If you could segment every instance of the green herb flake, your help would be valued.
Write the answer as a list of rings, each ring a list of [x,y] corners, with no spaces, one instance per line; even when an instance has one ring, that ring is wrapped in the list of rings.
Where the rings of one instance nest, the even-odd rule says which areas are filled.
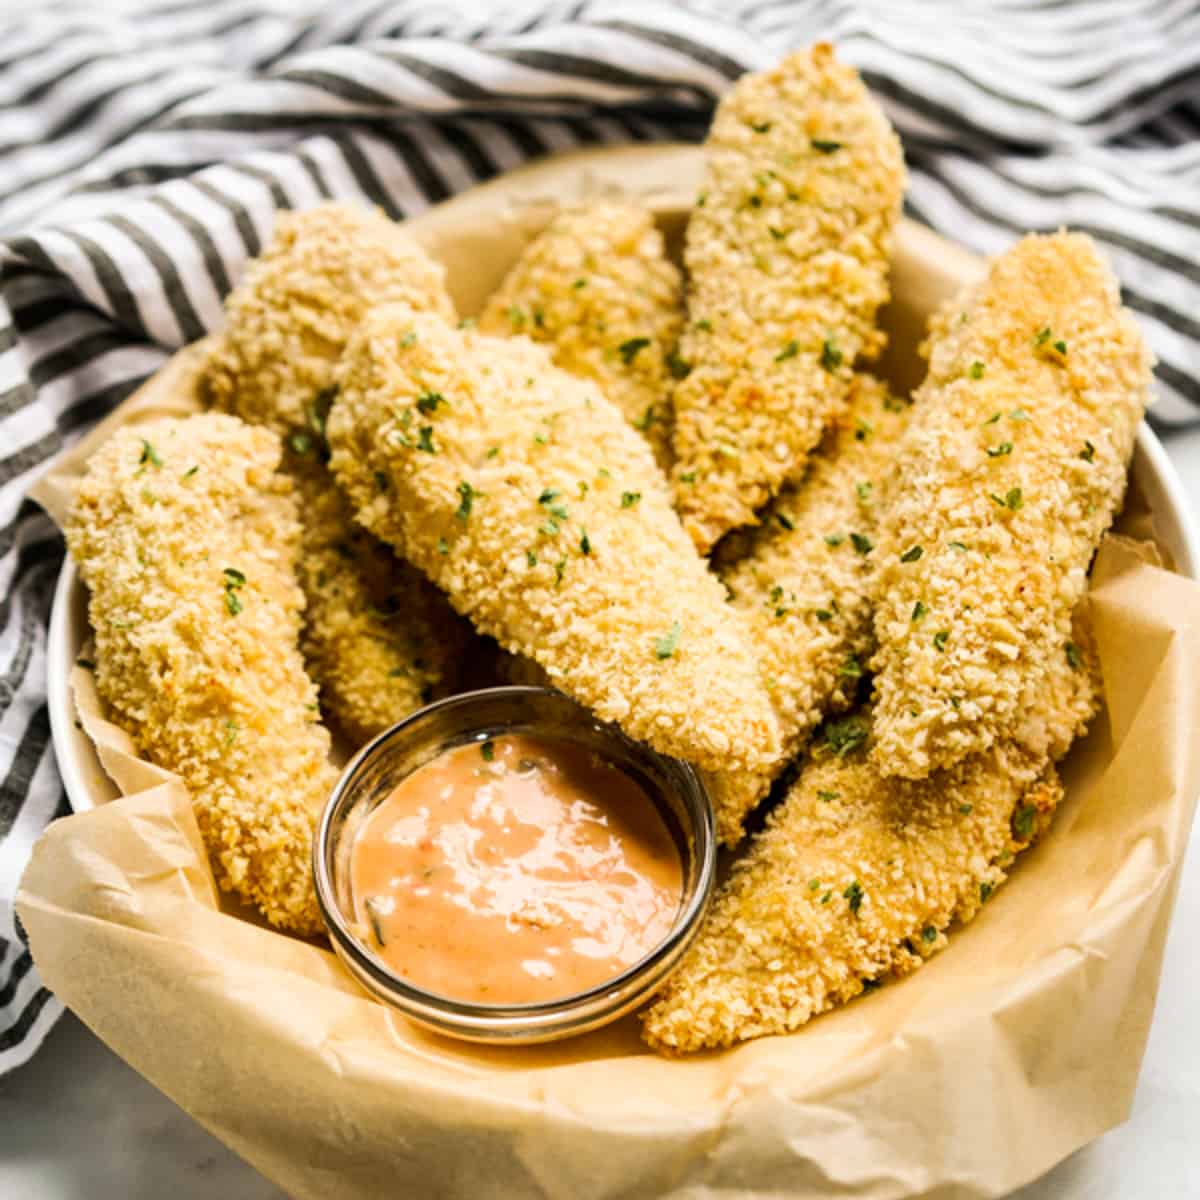
[[[860,418],[856,423],[856,427],[854,436],[857,441],[864,442],[870,437],[873,432],[873,426],[868,422]]]
[[[985,369],[985,364],[979,360],[974,360],[969,367],[969,375],[971,379],[978,380],[983,377]]]
[[[814,614],[819,621],[824,622],[830,621],[833,617],[833,612],[827,609],[821,608],[816,609]]]
[[[843,758],[865,742],[869,733],[869,725],[865,718],[858,716],[850,716],[827,724],[825,728],[823,740],[826,747],[839,758]]]
[[[929,611],[923,601],[919,600],[915,604],[911,616],[911,621],[915,623],[921,620]]]
[[[1020,408],[1016,408],[1007,413],[1008,419],[1019,422],[1028,422],[1032,420],[1029,414]]]
[[[959,814],[968,815],[973,811],[973,805],[969,803],[961,803],[958,807]]]
[[[920,545],[914,545],[900,555],[900,561],[903,563],[910,563],[919,560],[923,554],[923,547]]]
[[[633,421],[633,427],[641,432],[648,430],[658,419],[654,405],[652,404],[647,407],[642,416]]]
[[[860,503],[869,503],[871,499],[873,488],[872,482],[867,481],[863,481],[855,484],[856,495]]]
[[[819,365],[826,371],[832,373],[840,367],[843,361],[843,355],[832,336],[827,336],[823,342]]]
[[[847,901],[852,914],[857,915],[861,906],[864,897],[864,893],[860,883],[854,879],[847,887],[842,894]]]
[[[654,640],[654,650],[656,658],[662,660],[672,658],[677,648],[681,634],[681,625],[677,619],[666,634]]]
[[[289,448],[298,455],[303,456],[308,455],[314,447],[314,441],[312,435],[306,431],[298,430],[289,434],[287,441]]]
[[[535,435],[534,440],[536,444],[544,446],[548,444],[547,438],[540,432]]]
[[[937,940],[938,934],[936,929],[933,925],[928,925],[923,928],[921,935],[922,941],[927,944],[931,944]]]
[[[772,226],[768,226],[768,232],[772,239],[778,241],[783,240],[786,236],[786,231],[778,229]]]
[[[417,335],[415,331],[410,330],[401,337],[398,343],[400,347],[406,349],[412,347],[417,341]]]
[[[524,312],[519,307],[514,305],[509,307],[506,312],[506,316],[514,329],[519,329],[523,328],[526,318]]]
[[[825,892],[821,899],[820,903],[823,905],[827,904],[831,899],[833,894],[831,890]]]
[[[840,546],[845,540],[845,536],[841,534],[829,534],[824,537],[826,544],[832,547]]]
[[[843,143],[837,141],[825,139],[812,138],[810,141],[812,148],[820,153],[827,154],[831,154],[837,151],[843,147]]]
[[[243,606],[236,592],[227,588],[225,592],[225,602],[227,609],[230,614],[235,616],[243,611]]]
[[[481,494],[474,489],[469,482],[464,480],[457,485],[457,492],[460,498],[460,502],[455,514],[456,518],[465,523],[470,517],[474,502]]]
[[[665,356],[665,363],[672,377],[676,380],[684,380],[690,373],[692,365],[682,358],[676,349],[672,349]]]
[[[988,425],[994,424],[1000,421],[1003,415],[1002,412],[997,411],[983,424]]]
[[[581,552],[584,556],[590,556],[592,547],[586,529],[581,530],[580,548]]]
[[[1065,652],[1068,663],[1072,669],[1077,671],[1081,669],[1083,665],[1083,656],[1078,646],[1072,642],[1068,642],[1065,648]]]
[[[493,740],[489,739],[482,743],[480,748],[481,756],[485,762],[490,762],[494,761],[495,755],[495,746]]]
[[[538,559],[537,554],[531,549],[526,551],[526,557],[527,565],[531,568],[537,565]]]
[[[1018,839],[1022,841],[1029,841],[1033,832],[1034,819],[1037,811],[1033,805],[1023,805],[1016,813],[1013,818],[1013,830]]]
[[[651,344],[650,339],[646,337],[634,337],[625,341],[618,346],[618,351],[624,364],[630,365],[639,352]]]
[[[435,412],[439,406],[447,403],[440,392],[428,390],[422,393],[418,398],[416,403],[418,411],[424,414],[430,414]]]
[[[980,883],[979,892],[980,902],[985,903],[993,893],[994,889],[994,885],[987,882]]]
[[[93,671],[97,668],[95,662],[84,657],[77,657],[75,661],[76,665],[87,670]]]
[[[799,345],[797,341],[793,339],[786,343],[782,350],[776,355],[774,361],[779,362],[787,360],[796,357],[799,352]]]
[[[965,553],[968,549],[967,545],[959,541],[952,541],[948,543],[949,548],[960,553]]]
[[[1095,446],[1089,441],[1085,441],[1083,450],[1079,454],[1079,458],[1089,463],[1094,462]]]
[[[948,641],[949,633],[948,631],[943,630],[936,632],[932,640],[935,647],[939,652],[944,652]]]
[[[682,482],[689,484],[694,484],[698,473],[694,470],[690,471],[681,473],[679,477]]]
[[[755,133],[762,134],[768,133],[772,126],[771,121],[767,121],[759,123],[751,122],[750,127]]]
[[[554,564],[556,579],[556,586],[560,585],[564,577],[567,564],[566,558],[564,557]]]
[[[696,329],[706,332],[713,332],[713,326],[712,321],[706,318],[698,319],[694,324]]]
[[[824,802],[832,802],[840,797],[840,792],[834,790],[818,789],[817,794],[818,798]]]
[[[809,881],[808,887],[810,891],[814,892],[820,889],[820,881],[817,877]]]
[[[539,528],[539,532],[548,536],[555,536],[559,531],[560,527],[557,521],[548,518]]]
[[[432,426],[421,426],[419,430],[419,435],[416,449],[436,455],[437,451],[433,441],[433,431]]]
[[[148,440],[142,439],[142,452],[139,461],[141,465],[149,464],[157,468],[161,468],[163,464],[162,460],[151,443]]]
[[[863,673],[863,668],[854,655],[849,655],[839,668],[838,673],[840,677],[847,678],[856,679],[861,677]]]
[[[1001,443],[994,447],[987,447],[987,453],[988,457],[993,458],[1011,455],[1013,448],[1013,442],[1006,441]]]
[[[641,492],[625,491],[621,495],[621,508],[626,509],[632,507],[640,501],[641,497]]]
[[[852,532],[850,538],[855,550],[860,554],[865,556],[873,550],[874,546],[871,540],[866,536],[858,533]]]
[[[785,530],[790,531],[794,530],[795,526],[791,518],[782,512],[776,512],[775,517],[778,524]]]
[[[446,556],[449,552],[449,547],[448,543],[444,537],[438,537],[437,550],[439,555]]]

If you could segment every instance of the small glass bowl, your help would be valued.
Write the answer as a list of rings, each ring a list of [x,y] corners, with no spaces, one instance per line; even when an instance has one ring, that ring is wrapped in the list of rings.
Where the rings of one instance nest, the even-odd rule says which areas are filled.
[[[511,686],[486,689],[450,697],[419,710],[366,745],[347,765],[320,817],[314,842],[314,871],[317,900],[334,946],[347,968],[366,989],[416,1022],[439,1033],[476,1042],[520,1044],[550,1041],[579,1034],[613,1021],[646,1001],[667,979],[693,941],[711,898],[715,878],[716,846],[711,804],[697,773],[685,763],[661,756],[600,721],[579,704],[558,692],[539,687]],[[679,849],[683,879],[679,909],[668,935],[640,961],[602,985],[555,1000],[528,1004],[490,1005],[466,1002],[422,989],[401,977],[372,950],[355,914],[350,881],[351,851],[362,824],[404,778],[449,748],[520,732],[573,743],[594,752],[632,777],[655,803]]]

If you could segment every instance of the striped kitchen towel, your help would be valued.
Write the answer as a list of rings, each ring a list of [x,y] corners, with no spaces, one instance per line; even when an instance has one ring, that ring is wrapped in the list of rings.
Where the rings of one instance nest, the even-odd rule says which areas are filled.
[[[1159,361],[1157,421],[1161,430],[1200,422],[1200,9],[1193,0],[977,0],[938,4],[915,0],[694,0],[690,3],[541,0],[487,4],[345,0],[335,5],[258,0],[174,0],[118,6],[61,1],[41,6],[0,6],[0,1072],[27,1059],[60,1011],[38,979],[13,918],[12,899],[31,844],[49,820],[68,811],[50,743],[43,655],[50,596],[64,550],[54,527],[23,495],[49,459],[124,398],[175,349],[218,324],[222,296],[269,235],[276,210],[335,197],[364,197],[399,218],[537,155],[584,144],[702,138],[714,101],[736,76],[821,37],[862,70],[902,134],[911,172],[910,213],[981,252],[1001,249],[1021,231],[1069,225],[1091,232],[1108,250]]]

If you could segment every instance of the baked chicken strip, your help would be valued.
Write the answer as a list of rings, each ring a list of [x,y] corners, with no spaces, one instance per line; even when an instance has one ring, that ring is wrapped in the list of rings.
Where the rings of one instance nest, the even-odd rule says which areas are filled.
[[[300,533],[291,483],[276,471],[281,450],[276,436],[225,415],[211,414],[165,420],[119,431],[91,458],[68,521],[66,539],[90,592],[89,619],[95,633],[97,686],[101,696],[144,757],[184,779],[219,886],[258,908],[271,923],[294,933],[315,934],[322,928],[311,881],[311,842],[315,818],[338,776],[327,760],[331,742],[317,715],[316,688],[305,672],[299,641],[303,597],[294,575]]]
[[[943,309],[932,321],[926,346],[930,372],[916,394],[916,416],[896,456],[900,485],[884,516],[874,557],[878,583],[874,756],[882,774],[919,778],[1023,732],[1047,691],[1047,680],[1065,661],[1079,659],[1070,628],[1097,544],[1121,505],[1137,427],[1148,399],[1152,359],[1131,316],[1121,308],[1117,282],[1092,240],[1077,233],[1027,237],[992,263],[986,280]]]
[[[670,504],[669,490],[648,446],[593,384],[553,367],[544,349],[523,338],[499,339],[451,328],[439,318],[395,306],[372,312],[348,345],[328,426],[334,470],[365,526],[424,570],[480,631],[495,638],[504,649],[536,660],[556,686],[656,749],[706,767],[758,768],[778,752],[778,728],[754,660],[719,583],[693,549]]]
[[[719,104],[706,145],[707,175],[686,231],[687,319],[679,353],[692,369],[673,391],[676,500],[686,528],[703,553],[731,528],[754,523],[755,514],[787,481],[799,477],[827,422],[844,407],[856,360],[872,358],[883,346],[874,315],[887,298],[892,231],[900,213],[904,173],[900,142],[854,70],[838,62],[830,45],[820,44],[791,55],[769,72],[744,76]]]

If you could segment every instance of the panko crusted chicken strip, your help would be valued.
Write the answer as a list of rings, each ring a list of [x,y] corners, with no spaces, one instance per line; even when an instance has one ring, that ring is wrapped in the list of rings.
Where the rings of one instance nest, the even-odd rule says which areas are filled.
[[[296,933],[315,934],[322,928],[311,881],[311,841],[316,814],[338,776],[327,760],[331,740],[316,716],[316,689],[306,673],[298,645],[303,598],[293,572],[300,534],[291,483],[276,471],[281,450],[276,436],[226,415],[208,414],[122,429],[91,458],[67,524],[67,540],[90,592],[89,617],[95,633],[97,686],[115,721],[130,734],[141,754],[184,779],[219,885],[257,907],[272,924]]]
[[[643,1037],[658,1051],[674,1054],[727,1046],[746,1039],[793,1031],[815,1016],[848,1001],[888,973],[905,975],[947,944],[946,931],[954,920],[969,921],[1004,878],[1014,856],[1028,847],[1043,830],[1062,796],[1055,768],[1009,744],[997,747],[923,781],[885,779],[854,743],[867,735],[867,718],[853,715],[829,726],[833,747],[816,752],[720,891],[695,945],[655,1003],[643,1014]]]
[[[209,403],[277,432],[285,442],[284,469],[296,480],[303,540],[297,568],[307,602],[302,645],[327,710],[352,741],[363,743],[436,695],[452,690],[470,633],[424,576],[360,529],[325,464],[324,423],[332,396],[334,371],[348,337],[373,305],[398,300],[454,319],[441,268],[395,224],[376,212],[345,205],[328,204],[303,212],[282,214],[267,251],[248,264],[245,278],[226,300],[227,324],[209,359],[200,388]]]
[[[876,524],[896,446],[908,423],[911,407],[873,376],[858,374],[852,382],[849,406],[832,422],[800,485],[786,487],[765,515],[762,526],[741,536],[746,552],[721,573],[732,603],[746,622],[783,734],[779,756],[762,772],[718,772],[706,777],[722,841],[732,845],[740,838],[744,817],[768,792],[774,778],[800,750],[811,731],[827,714],[849,708],[873,647],[871,578]]]
[[[893,229],[900,214],[904,175],[900,142],[854,70],[837,62],[831,46],[821,44],[791,55],[769,72],[745,76],[719,104],[706,145],[706,178],[687,226],[688,314],[679,354],[691,369],[673,392],[676,497],[685,527],[704,553],[730,528],[754,523],[756,510],[801,473],[827,422],[844,407],[856,360],[875,357],[884,342],[874,315],[888,297],[888,267]]]
[[[474,624],[508,651],[534,659],[562,690],[655,749],[707,767],[758,768],[778,752],[778,728],[749,647],[717,581],[690,543],[671,506],[668,488],[647,444],[594,384],[553,367],[544,349],[523,338],[503,339],[452,329],[437,318],[395,307],[372,313],[347,349],[328,426],[334,470],[365,526],[424,570]],[[432,392],[441,400],[425,412],[419,398]]]
[[[918,413],[897,455],[897,474],[903,481],[885,515],[874,557],[878,579],[875,759],[882,773],[917,779],[1004,739],[1022,736],[1051,672],[1079,656],[1070,627],[1094,551],[1121,504],[1137,427],[1147,400],[1152,359],[1132,318],[1121,307],[1116,280],[1091,240],[1080,234],[1027,237],[992,262],[987,279],[941,311],[932,321],[928,341],[929,373],[916,395]]]
[[[479,329],[487,334],[523,334],[548,345],[555,364],[572,373],[593,380],[651,445],[661,469],[670,470],[671,409],[670,394],[674,379],[687,370],[676,350],[682,326],[681,274],[665,255],[663,238],[649,211],[635,204],[603,201],[566,209],[527,247],[480,315]]]

